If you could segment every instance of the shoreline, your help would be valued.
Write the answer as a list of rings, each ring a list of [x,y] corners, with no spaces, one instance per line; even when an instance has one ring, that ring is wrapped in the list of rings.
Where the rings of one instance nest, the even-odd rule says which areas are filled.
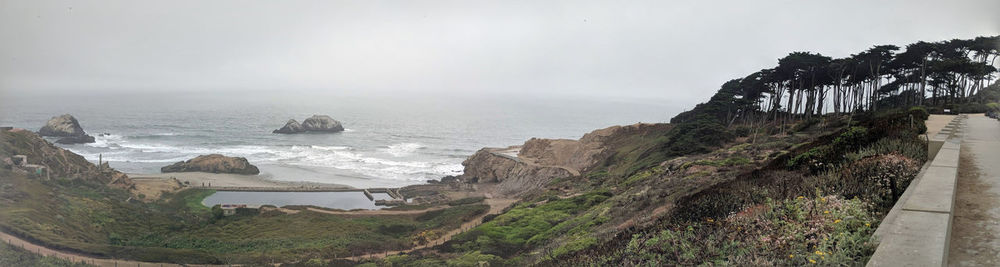
[[[142,183],[142,180],[163,181],[171,178],[175,178],[181,183],[187,183],[186,187],[244,187],[267,188],[294,188],[313,187],[332,188],[357,189],[354,187],[341,184],[322,183],[298,181],[281,181],[268,179],[264,176],[256,175],[246,175],[198,172],[174,172],[170,173],[154,173],[150,174],[132,173],[127,174],[135,183]]]

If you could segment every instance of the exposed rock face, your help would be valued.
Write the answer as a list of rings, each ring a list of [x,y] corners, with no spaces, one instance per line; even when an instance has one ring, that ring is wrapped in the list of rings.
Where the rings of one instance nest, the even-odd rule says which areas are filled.
[[[554,179],[578,176],[600,166],[613,155],[618,148],[629,143],[635,137],[664,132],[671,127],[667,124],[636,124],[627,126],[615,126],[594,131],[585,135],[579,140],[557,139],[542,139],[534,138],[527,141],[524,145],[505,148],[484,148],[463,162],[464,174],[459,178],[463,181],[473,183],[498,183],[498,193],[508,195],[519,195],[534,189],[542,188]]]
[[[305,130],[299,122],[294,119],[291,119],[281,128],[273,131],[272,133],[288,134],[304,132]]]
[[[289,134],[311,132],[339,132],[344,131],[343,125],[339,122],[326,115],[315,115],[304,120],[302,124],[300,124],[293,119],[289,120],[283,128],[273,131],[273,133]]]
[[[472,183],[499,183],[496,193],[504,195],[517,195],[532,189],[541,188],[554,179],[575,176],[569,169],[556,166],[542,166],[528,163],[516,157],[504,154],[502,149],[483,148],[461,164],[465,167],[465,172],[462,176],[464,181]]]
[[[183,161],[167,166],[161,168],[161,172],[165,173],[172,172],[199,172],[222,173],[253,175],[259,174],[259,169],[255,166],[250,164],[245,157],[229,157],[218,154],[210,154],[196,157],[187,161]]]
[[[38,132],[40,136],[65,137],[58,140],[57,143],[65,144],[88,143],[94,143],[94,137],[87,135],[80,125],[76,118],[68,114],[54,117],[49,120]]]
[[[308,118],[303,121],[302,126],[306,131],[327,132],[340,132],[344,130],[340,122],[335,120],[328,116],[324,115],[315,115],[309,118]]]
[[[106,184],[110,186],[130,190],[134,188],[134,184],[127,175],[111,168],[107,165],[98,167],[81,156],[56,146],[50,143],[37,134],[23,129],[15,129],[8,131],[0,131],[0,158],[12,158],[18,155],[24,155],[29,163],[45,166],[50,172],[52,179],[76,179],[95,180]]]

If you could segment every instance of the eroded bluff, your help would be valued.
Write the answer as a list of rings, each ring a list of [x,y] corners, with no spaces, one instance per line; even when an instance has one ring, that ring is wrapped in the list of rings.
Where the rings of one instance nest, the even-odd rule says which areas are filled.
[[[495,192],[502,195],[513,196],[524,194],[536,189],[541,189],[555,179],[577,177],[605,164],[615,153],[618,149],[629,144],[634,138],[652,134],[665,133],[671,126],[667,124],[635,124],[626,126],[613,126],[588,133],[578,140],[532,138],[522,145],[503,148],[483,148],[462,163],[464,167],[464,174],[460,176],[461,180],[468,183],[497,184]]]

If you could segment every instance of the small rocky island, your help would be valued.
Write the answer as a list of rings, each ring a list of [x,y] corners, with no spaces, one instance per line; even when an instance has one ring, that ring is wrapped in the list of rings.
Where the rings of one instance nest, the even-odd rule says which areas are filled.
[[[42,136],[57,137],[62,137],[56,141],[56,143],[65,144],[95,143],[95,139],[93,136],[87,135],[75,117],[69,114],[64,114],[64,115],[53,117],[38,131],[38,134]]]
[[[208,155],[202,155],[189,160],[175,163],[161,168],[161,173],[178,172],[198,172],[223,173],[249,175],[256,175],[260,173],[259,169],[255,166],[249,163],[247,159],[242,157],[230,157],[218,154],[210,154]]]
[[[321,133],[331,133],[344,131],[342,124],[338,121],[326,115],[313,115],[313,116],[304,120],[301,124],[294,119],[290,119],[282,128],[273,131],[272,133],[285,134],[290,134],[314,132]]]

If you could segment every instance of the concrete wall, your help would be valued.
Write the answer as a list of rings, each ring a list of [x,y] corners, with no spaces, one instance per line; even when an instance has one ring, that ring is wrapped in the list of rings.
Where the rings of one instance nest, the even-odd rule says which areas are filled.
[[[929,140],[929,159],[927,163],[877,229],[875,235],[881,241],[867,266],[947,266],[948,252],[956,191],[958,163],[961,146],[962,130],[966,116],[959,116],[954,119],[940,132]]]

